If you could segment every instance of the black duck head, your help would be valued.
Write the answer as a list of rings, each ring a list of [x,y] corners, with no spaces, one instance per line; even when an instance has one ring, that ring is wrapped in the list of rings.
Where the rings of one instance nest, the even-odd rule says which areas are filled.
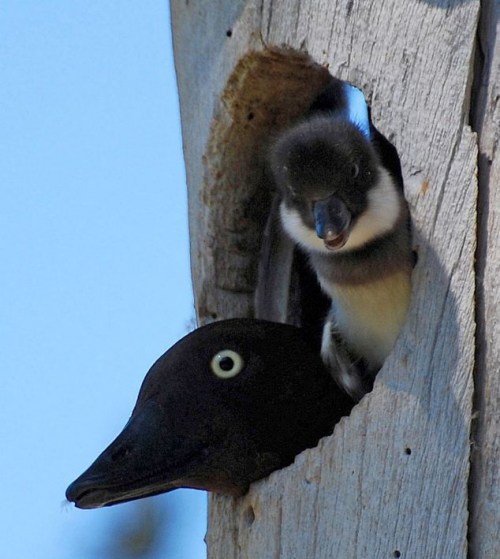
[[[288,464],[304,449],[315,446],[320,438],[331,433],[335,424],[352,409],[353,403],[336,385],[301,330],[291,326],[250,319],[233,319],[204,326],[187,335],[157,360],[146,376],[130,419],[121,433],[82,475],[67,488],[66,497],[80,508],[93,508],[112,505],[181,488],[194,488],[237,496],[244,494],[251,483]]]

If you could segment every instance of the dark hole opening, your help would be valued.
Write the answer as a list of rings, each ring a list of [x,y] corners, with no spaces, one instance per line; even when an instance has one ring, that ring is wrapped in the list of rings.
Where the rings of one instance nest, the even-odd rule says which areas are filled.
[[[303,328],[310,334],[316,348],[320,351],[323,324],[330,307],[330,301],[321,288],[314,272],[308,262],[308,257],[300,250],[297,247],[294,252],[292,274],[290,286],[290,305],[292,312],[290,316],[291,323]]]

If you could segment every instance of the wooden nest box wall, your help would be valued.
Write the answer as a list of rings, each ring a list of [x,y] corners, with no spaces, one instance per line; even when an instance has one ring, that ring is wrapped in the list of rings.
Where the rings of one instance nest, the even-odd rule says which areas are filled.
[[[421,558],[500,557],[500,492],[492,486],[500,481],[498,432],[500,389],[492,380],[500,365],[500,314],[498,236],[500,158],[495,155],[500,119],[497,107],[500,49],[494,45],[498,3],[475,0],[388,0],[382,3],[347,0],[263,0],[171,0],[172,19],[188,183],[192,270],[197,312],[200,324],[229,317],[260,316],[285,321],[291,318],[292,245],[281,235],[275,275],[258,276],[264,235],[273,235],[273,224],[265,226],[272,204],[272,189],[266,169],[266,148],[278,130],[301,117],[332,75],[360,87],[371,106],[373,122],[398,147],[420,260],[413,273],[413,295],[409,317],[395,348],[379,374],[374,388],[319,446],[300,454],[292,465],[253,485],[243,499],[211,496],[207,541],[210,558]],[[477,229],[478,181],[480,218]],[[479,447],[471,452],[471,436]]]

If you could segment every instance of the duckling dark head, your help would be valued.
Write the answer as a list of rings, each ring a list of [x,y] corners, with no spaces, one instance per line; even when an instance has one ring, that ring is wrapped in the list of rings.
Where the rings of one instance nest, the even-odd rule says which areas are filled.
[[[399,214],[399,200],[395,191],[383,187],[384,171],[373,145],[363,130],[340,114],[336,116],[317,115],[295,126],[280,136],[271,154],[271,167],[282,194],[281,215],[283,223],[290,234],[308,249],[324,251],[358,248],[368,240],[372,240],[375,226],[380,225],[380,216],[370,217],[374,210],[384,214],[381,220],[388,219],[390,227]],[[382,205],[377,199],[382,197]],[[384,191],[380,197],[380,188]],[[381,232],[385,229],[381,223]],[[393,211],[392,205],[398,206]]]
[[[291,463],[298,453],[317,444],[320,438],[331,433],[335,424],[352,409],[353,403],[336,385],[301,330],[291,326],[250,319],[233,319],[204,326],[189,334],[158,359],[147,374],[131,417],[121,434],[67,490],[66,497],[80,508],[108,506],[184,487],[201,489],[238,496],[246,492],[251,482]]]

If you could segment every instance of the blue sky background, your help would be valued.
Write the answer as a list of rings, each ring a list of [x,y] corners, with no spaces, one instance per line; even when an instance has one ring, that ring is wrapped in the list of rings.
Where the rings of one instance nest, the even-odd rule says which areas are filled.
[[[89,0],[55,1],[5,0],[0,20],[0,251],[2,266],[0,277],[0,422],[2,495],[0,501],[1,555],[10,559],[61,559],[111,557],[102,551],[116,525],[127,528],[131,513],[145,510],[140,502],[88,512],[62,506],[66,486],[90,464],[127,422],[143,378],[152,362],[186,332],[194,314],[189,266],[185,178],[167,1]],[[194,559],[205,556],[206,494],[184,490],[151,499],[164,511],[165,534],[158,556],[174,559]]]

